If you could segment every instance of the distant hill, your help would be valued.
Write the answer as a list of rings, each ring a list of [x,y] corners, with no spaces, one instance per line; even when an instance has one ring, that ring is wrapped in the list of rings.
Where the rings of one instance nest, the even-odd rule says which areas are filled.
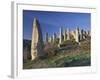
[[[28,40],[24,39],[23,42],[23,59],[24,63],[27,59],[31,59],[31,40]]]
[[[23,45],[24,49],[26,46],[30,47],[31,45],[31,40],[24,39],[23,41]]]

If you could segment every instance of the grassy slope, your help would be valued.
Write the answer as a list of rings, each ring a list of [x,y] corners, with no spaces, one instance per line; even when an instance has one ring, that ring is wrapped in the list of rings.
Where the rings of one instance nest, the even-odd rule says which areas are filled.
[[[73,44],[75,45],[70,47],[72,48],[68,50],[62,50],[58,51],[56,55],[49,57],[48,57],[44,59],[39,59],[39,58],[33,61],[28,60],[28,61],[24,63],[23,67],[24,69],[39,68],[50,68],[54,67],[52,68],[57,67],[68,67],[83,66],[90,66],[91,64],[90,49],[90,42],[88,41],[82,41],[81,44],[81,46],[80,46]]]

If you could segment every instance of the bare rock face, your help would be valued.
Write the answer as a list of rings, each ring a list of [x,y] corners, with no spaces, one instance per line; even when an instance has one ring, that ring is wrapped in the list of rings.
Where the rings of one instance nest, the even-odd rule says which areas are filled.
[[[39,22],[36,18],[34,18],[33,27],[32,37],[31,46],[31,59],[33,60],[37,57],[43,57],[44,56],[43,45],[43,40],[42,33]]]
[[[70,31],[71,30],[67,29],[67,40],[70,40]]]
[[[79,28],[76,28],[76,40],[75,38],[76,42],[79,42]]]
[[[63,30],[61,26],[60,30],[59,39],[59,44],[61,44],[63,40],[62,35],[63,37]]]
[[[46,32],[45,38],[45,42],[48,43],[48,33]]]
[[[64,31],[64,41],[68,40],[67,39],[66,28]]]

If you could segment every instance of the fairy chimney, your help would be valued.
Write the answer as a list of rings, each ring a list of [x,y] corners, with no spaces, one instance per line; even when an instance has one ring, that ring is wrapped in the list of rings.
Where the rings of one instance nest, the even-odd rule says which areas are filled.
[[[39,22],[36,17],[35,19],[34,17],[33,28],[32,35],[31,48],[31,60],[33,60],[37,57],[41,57],[44,56],[43,45],[43,40],[42,33]]]

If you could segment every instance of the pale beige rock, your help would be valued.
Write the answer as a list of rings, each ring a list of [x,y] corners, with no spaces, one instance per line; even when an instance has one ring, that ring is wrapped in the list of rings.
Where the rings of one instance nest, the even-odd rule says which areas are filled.
[[[50,39],[50,43],[54,42],[53,41],[53,37],[51,35]]]
[[[49,39],[48,37],[48,33],[46,32],[45,38],[45,42],[48,43]]]
[[[75,37],[76,42],[79,42],[79,28],[76,28],[76,39]]]
[[[38,57],[44,56],[43,47],[43,42],[41,29],[38,21],[35,17],[34,19],[33,26],[32,38],[31,45],[31,56],[32,58],[30,59],[34,60],[37,56]]]
[[[54,33],[53,36],[53,44],[56,40],[56,33]]]
[[[60,30],[59,39],[59,43],[60,45],[63,41],[62,36],[63,36],[62,32],[63,34],[63,30],[61,26]]]
[[[76,38],[76,34],[75,31],[71,31],[70,33],[73,37],[75,39]]]
[[[68,40],[67,39],[67,35],[66,32],[67,32],[65,28],[64,33],[64,41]]]
[[[70,40],[70,31],[71,30],[67,29],[67,40]]]

